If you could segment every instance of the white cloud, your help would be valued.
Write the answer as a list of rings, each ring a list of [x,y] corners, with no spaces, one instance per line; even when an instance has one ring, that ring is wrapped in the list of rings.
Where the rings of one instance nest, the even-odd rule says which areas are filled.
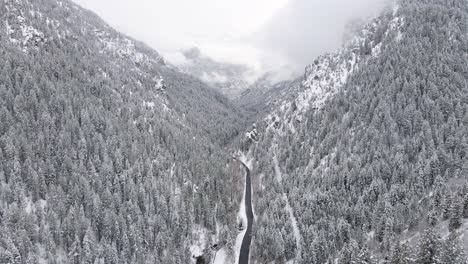
[[[137,39],[145,42],[157,50],[171,62],[175,63],[185,62],[179,51],[196,45],[205,54],[219,61],[247,64],[259,72],[270,70],[301,70],[318,55],[324,52],[336,49],[341,43],[344,25],[351,18],[358,16],[368,16],[376,13],[386,0],[73,0],[79,4],[94,11],[115,28]]]
[[[358,18],[367,19],[376,16],[389,0],[292,0],[271,19],[263,29],[258,32],[252,39],[255,43],[269,54],[273,54],[287,60],[287,62],[301,69],[307,64],[312,62],[318,55],[335,50],[341,46],[346,24],[352,19]]]
[[[178,55],[170,54],[181,49],[196,46],[218,58],[231,60],[239,57],[239,53],[234,56],[227,54],[229,50],[246,49],[245,45],[241,43],[240,39],[260,29],[274,14],[280,8],[286,4],[288,0],[73,0],[77,3],[98,13],[107,22],[121,31],[147,43],[168,57]]]

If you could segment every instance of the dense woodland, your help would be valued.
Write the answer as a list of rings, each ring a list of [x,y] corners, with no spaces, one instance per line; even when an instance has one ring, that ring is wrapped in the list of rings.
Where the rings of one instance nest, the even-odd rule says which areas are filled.
[[[243,174],[229,154],[240,148],[253,154],[253,168],[255,223],[251,257],[259,263],[282,263],[295,259],[297,263],[389,263],[394,264],[467,263],[468,173],[468,2],[464,0],[400,0],[398,11],[386,10],[357,41],[338,52],[319,57],[315,63],[331,57],[336,62],[353,60],[360,62],[342,87],[319,107],[310,107],[301,112],[295,101],[305,87],[301,79],[320,79],[312,71],[297,80],[283,82],[272,87],[260,80],[233,103],[209,86],[169,64],[154,50],[113,30],[95,15],[66,0],[4,0],[0,7],[0,263],[192,263],[190,247],[198,238],[194,230],[208,230],[208,244],[224,240],[234,263],[233,241],[237,235],[236,217],[242,193]],[[250,141],[244,135],[254,120],[260,136]],[[297,222],[299,242],[287,210],[289,205]],[[268,117],[273,114],[282,117],[273,121]],[[332,64],[328,70],[333,71],[339,66]],[[280,107],[284,101],[289,107]]]
[[[0,263],[92,263],[190,263],[189,249],[193,227],[201,226],[215,233],[217,221],[220,226],[220,240],[232,236],[223,227],[234,225],[235,217],[228,211],[240,198],[225,195],[236,191],[227,166],[232,160],[222,147],[235,136],[241,123],[240,112],[226,99],[195,78],[187,76],[166,65],[159,55],[145,46],[114,31],[94,15],[77,7],[69,1],[44,0],[40,1],[3,1],[0,5],[0,68]],[[31,39],[21,33],[31,27],[37,30]],[[114,50],[107,50],[104,41],[115,43]],[[164,77],[163,85],[159,85],[153,76]]]
[[[387,263],[467,263],[463,240],[468,214],[468,56],[468,2],[439,0],[409,1],[400,2],[400,7],[395,15],[390,11],[374,21],[379,25],[363,46],[348,50],[368,58],[350,77],[344,87],[321,108],[308,110],[301,120],[293,122],[294,130],[288,129],[288,120],[282,120],[272,128],[269,123],[265,123],[262,139],[256,148],[258,164],[255,174],[264,175],[256,204],[257,217],[254,255],[262,262],[291,260],[296,256],[297,250],[290,220],[285,211],[284,192],[293,208],[301,234],[301,249],[300,263],[331,263],[336,259],[341,263],[375,263],[383,259]],[[402,37],[396,37],[399,33],[388,29],[394,16],[403,18]],[[276,154],[284,175],[281,185],[275,180],[274,158]],[[378,43],[382,43],[380,55],[371,57],[372,49]]]

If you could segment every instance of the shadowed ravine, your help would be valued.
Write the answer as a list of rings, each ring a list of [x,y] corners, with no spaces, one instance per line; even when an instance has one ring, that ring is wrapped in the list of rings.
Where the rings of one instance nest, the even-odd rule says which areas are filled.
[[[251,183],[250,170],[245,164],[241,162],[241,163],[245,169],[246,173],[245,180],[245,207],[247,219],[247,225],[248,223],[247,229],[242,241],[239,258],[239,264],[248,264],[249,262],[250,247],[252,238],[252,227],[254,218],[253,213],[251,201]]]

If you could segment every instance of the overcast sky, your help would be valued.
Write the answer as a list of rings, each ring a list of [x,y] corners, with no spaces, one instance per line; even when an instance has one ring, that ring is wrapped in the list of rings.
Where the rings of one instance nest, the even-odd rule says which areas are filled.
[[[182,58],[178,50],[196,46],[204,53],[218,60],[236,63],[245,63],[258,69],[275,68],[286,63],[297,69],[301,69],[319,54],[336,49],[340,45],[345,23],[355,17],[368,17],[376,14],[386,0],[73,0],[79,4],[95,12],[115,28],[153,47],[174,63],[180,63]]]

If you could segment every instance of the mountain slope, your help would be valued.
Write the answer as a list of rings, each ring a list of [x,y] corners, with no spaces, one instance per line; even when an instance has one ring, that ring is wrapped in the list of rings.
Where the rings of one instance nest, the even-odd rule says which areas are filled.
[[[398,263],[434,263],[424,257],[443,259],[442,263],[466,263],[466,258],[459,249],[468,245],[462,238],[467,236],[468,200],[467,158],[468,144],[467,36],[468,6],[466,1],[408,1],[399,2],[399,8],[388,10],[365,27],[358,36],[337,53],[322,56],[307,68],[304,78],[299,83],[283,89],[287,97],[280,96],[275,100],[281,104],[256,125],[261,139],[250,147],[255,153],[256,164],[252,173],[258,176],[256,187],[256,230],[253,256],[260,262],[296,260],[300,263],[371,263],[385,259]],[[288,211],[289,203],[296,219],[289,217]],[[299,257],[296,243],[299,238],[301,248]],[[300,236],[295,235],[294,225],[298,225]],[[434,253],[431,257],[424,254],[429,251]]]
[[[365,26],[339,51],[321,56],[307,67],[303,77],[271,86],[267,76],[248,89],[233,104],[205,83],[179,71],[152,49],[115,31],[95,15],[68,1],[44,0],[5,0],[0,3],[0,222],[0,263],[190,263],[208,260],[219,247],[228,263],[235,263],[236,215],[242,197],[243,171],[226,150],[240,148],[240,157],[249,159],[254,215],[251,260],[258,263],[467,263],[462,249],[468,247],[468,67],[468,3],[464,0],[401,0],[396,8],[387,10]],[[244,135],[246,124],[256,120],[252,131]],[[237,105],[248,109],[246,114]]]
[[[123,82],[121,86],[113,88],[120,93],[144,93],[143,96],[153,96],[146,91],[149,91],[156,95],[155,90],[165,90],[165,83],[170,82],[171,87],[165,91],[168,98],[159,100],[169,100],[173,109],[180,114],[188,115],[188,121],[199,127],[211,127],[203,124],[207,120],[224,120],[227,113],[232,114],[238,112],[228,101],[220,96],[206,85],[194,78],[181,74],[164,60],[158,53],[141,43],[119,33],[112,29],[95,15],[68,1],[50,1],[34,2],[19,0],[17,1],[6,1],[4,5],[4,29],[6,33],[4,40],[10,46],[15,46],[24,52],[30,54],[46,55],[55,52],[61,55],[77,57],[81,55],[92,64],[96,65],[95,72],[90,73],[100,78]],[[200,119],[187,110],[187,106],[192,107],[197,99],[215,109],[199,108],[195,112],[203,111],[207,119]],[[163,102],[154,104],[161,109],[165,109]],[[185,95],[189,93],[191,97],[200,96],[200,98],[191,98]],[[52,65],[58,69],[64,65]],[[147,89],[139,89],[144,83]],[[220,126],[217,130],[223,130]]]
[[[0,3],[0,177],[0,263],[39,263],[43,262],[74,263],[191,263],[190,245],[199,239],[197,231],[202,230],[216,235],[207,236],[204,247],[219,241],[229,240],[232,236],[226,227],[235,225],[230,209],[238,202],[224,194],[235,192],[229,157],[223,148],[242,128],[242,113],[225,98],[202,82],[180,72],[169,64],[154,50],[113,30],[95,15],[68,1],[43,0],[37,1],[7,0]]]

